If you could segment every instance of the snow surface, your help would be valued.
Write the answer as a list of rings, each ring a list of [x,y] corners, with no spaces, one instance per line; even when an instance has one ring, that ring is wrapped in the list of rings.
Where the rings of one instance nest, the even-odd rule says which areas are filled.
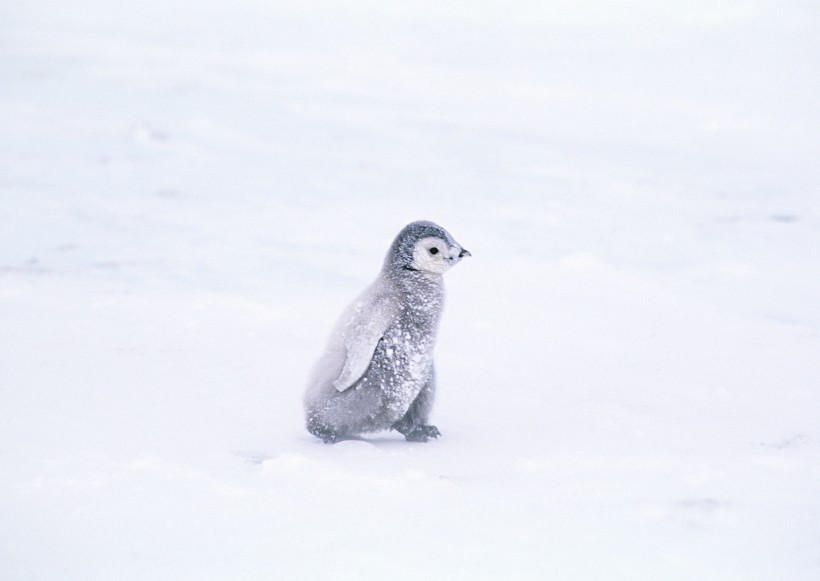
[[[5,581],[67,580],[476,579],[813,581],[820,578],[820,212],[820,178],[820,4],[806,0],[702,0],[583,2],[331,2],[33,0],[0,6],[0,576]],[[449,294],[436,354],[440,389],[433,419],[444,437],[430,444],[409,444],[394,432],[326,446],[303,430],[301,398],[307,376],[342,308],[376,276],[389,242],[403,225],[418,218],[438,221],[474,254],[445,276]]]

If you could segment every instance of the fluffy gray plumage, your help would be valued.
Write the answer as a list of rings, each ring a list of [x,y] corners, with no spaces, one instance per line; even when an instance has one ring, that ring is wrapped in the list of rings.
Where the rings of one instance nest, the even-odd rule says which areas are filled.
[[[428,220],[408,224],[393,241],[378,277],[346,310],[333,333],[325,352],[314,367],[305,397],[307,430],[328,443],[363,433],[395,429],[411,441],[425,441],[440,434],[436,427],[427,424],[435,390],[433,350],[444,298],[442,274],[470,253],[458,244],[446,230]]]

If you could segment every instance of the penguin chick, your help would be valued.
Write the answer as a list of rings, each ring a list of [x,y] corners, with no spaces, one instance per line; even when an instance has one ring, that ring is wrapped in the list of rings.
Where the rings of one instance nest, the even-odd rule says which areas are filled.
[[[470,253],[457,243],[445,229],[429,221],[416,221],[403,228],[391,245],[378,278],[347,308],[333,332],[326,350],[313,369],[305,396],[307,430],[327,443],[369,432],[395,429],[411,441],[425,442],[440,435],[439,429],[426,423],[434,400],[435,384],[433,351],[444,299],[443,274]]]

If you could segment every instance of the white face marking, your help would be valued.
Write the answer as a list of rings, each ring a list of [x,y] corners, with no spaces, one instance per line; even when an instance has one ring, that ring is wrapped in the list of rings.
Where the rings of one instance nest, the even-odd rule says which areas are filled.
[[[415,244],[413,255],[413,266],[417,270],[441,274],[447,271],[452,265],[456,263],[460,250],[456,247],[452,247],[444,240],[434,237],[428,237],[420,240]]]

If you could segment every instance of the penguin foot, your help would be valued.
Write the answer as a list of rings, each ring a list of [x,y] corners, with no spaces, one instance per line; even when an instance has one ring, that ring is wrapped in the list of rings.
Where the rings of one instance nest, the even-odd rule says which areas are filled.
[[[313,424],[308,424],[308,431],[313,435],[321,439],[325,444],[330,444],[336,443],[340,436],[336,431]]]
[[[335,444],[337,440],[337,434],[334,432],[327,432],[327,433],[320,435],[321,438],[325,444]]]
[[[410,432],[405,434],[406,441],[421,442],[426,442],[431,438],[438,438],[441,434],[439,430],[435,426],[429,425],[422,425],[415,428]]]

